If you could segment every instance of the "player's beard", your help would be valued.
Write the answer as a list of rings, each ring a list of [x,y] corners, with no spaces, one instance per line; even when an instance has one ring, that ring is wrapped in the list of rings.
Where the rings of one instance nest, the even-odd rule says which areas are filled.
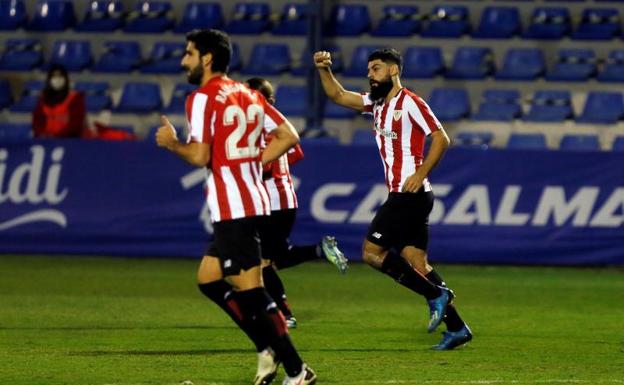
[[[369,82],[370,86],[370,92],[369,96],[372,101],[376,102],[381,100],[387,96],[390,91],[393,87],[393,83],[391,77],[389,76],[383,80],[379,82],[371,79]]]
[[[191,84],[196,85],[200,85],[202,79],[204,74],[203,66],[200,64],[189,71],[189,67],[182,67],[188,72],[187,79],[187,81]]]

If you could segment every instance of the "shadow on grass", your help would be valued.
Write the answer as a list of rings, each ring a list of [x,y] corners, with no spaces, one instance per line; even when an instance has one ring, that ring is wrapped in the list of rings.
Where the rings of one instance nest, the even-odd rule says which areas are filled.
[[[161,330],[184,329],[196,329],[201,330],[205,329],[216,330],[238,329],[236,326],[221,326],[199,325],[183,325],[161,326],[107,326],[87,325],[85,326],[70,326],[30,327],[26,326],[6,327],[0,326],[0,330],[27,330],[50,331],[80,331],[103,330]]]
[[[254,350],[250,349],[230,348],[232,349],[210,349],[188,350],[148,350],[144,351],[138,350],[116,351],[91,351],[73,352],[67,354],[71,356],[160,356],[209,355],[232,354],[248,354]],[[384,348],[326,348],[322,349],[297,349],[301,352],[363,352],[367,353],[372,352],[412,352],[424,350],[424,349],[385,348]]]

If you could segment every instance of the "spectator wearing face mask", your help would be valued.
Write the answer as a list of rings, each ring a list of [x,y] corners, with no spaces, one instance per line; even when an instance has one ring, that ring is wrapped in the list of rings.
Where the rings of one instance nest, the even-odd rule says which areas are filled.
[[[70,90],[69,77],[67,71],[63,66],[57,65],[52,65],[48,72],[44,88],[33,113],[32,121],[34,137],[39,138],[55,138],[80,137],[84,134],[86,126],[86,116],[85,99],[83,94],[76,91]]]

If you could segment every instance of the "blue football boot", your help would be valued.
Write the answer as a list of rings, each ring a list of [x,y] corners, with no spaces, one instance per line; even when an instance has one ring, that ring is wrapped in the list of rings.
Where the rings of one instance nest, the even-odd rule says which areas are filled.
[[[472,340],[473,335],[467,325],[463,324],[465,325],[460,330],[455,332],[451,332],[447,331],[443,333],[443,337],[441,341],[436,345],[431,348],[434,350],[451,350],[457,347],[465,344]]]
[[[453,292],[449,289],[445,287],[438,286],[442,293],[439,297],[427,301],[430,311],[430,319],[427,331],[428,330],[429,333],[433,332],[440,324],[443,320],[446,312],[446,306],[451,302],[454,297]]]

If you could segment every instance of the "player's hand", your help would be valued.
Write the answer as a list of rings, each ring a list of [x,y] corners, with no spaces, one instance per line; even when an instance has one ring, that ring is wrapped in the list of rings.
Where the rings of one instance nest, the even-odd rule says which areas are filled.
[[[161,125],[158,129],[156,133],[156,141],[157,145],[161,147],[170,148],[178,142],[177,134],[173,126],[165,115],[161,115]]]
[[[402,192],[416,193],[423,186],[423,182],[426,176],[421,174],[417,171],[407,178],[402,188]]]
[[[330,68],[332,64],[330,52],[324,51],[319,51],[313,54],[313,55],[315,67],[320,69],[325,68],[325,69]]]

